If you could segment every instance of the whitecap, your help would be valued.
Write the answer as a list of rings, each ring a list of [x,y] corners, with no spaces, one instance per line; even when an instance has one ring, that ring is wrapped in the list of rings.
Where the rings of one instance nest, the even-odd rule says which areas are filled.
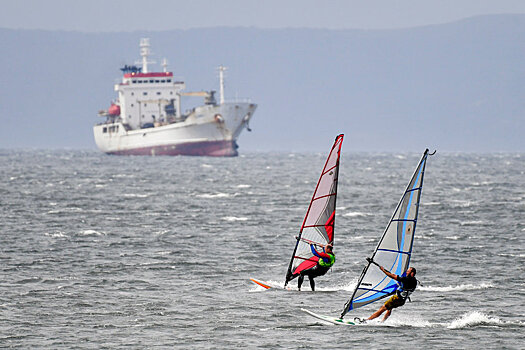
[[[435,326],[428,321],[420,317],[414,315],[408,316],[394,315],[396,316],[391,317],[386,321],[382,323],[382,317],[376,319],[372,321],[368,321],[367,325],[381,326],[392,327],[404,327],[408,326],[418,328],[431,327]]]
[[[454,240],[458,240],[461,238],[458,236],[448,236],[444,238],[446,238],[447,239]]]
[[[240,217],[229,216],[221,218],[226,221],[246,221],[249,219],[246,217]]]
[[[238,195],[236,194],[221,193],[219,192],[220,193],[210,194],[201,194],[196,196],[196,197],[203,198],[211,199],[214,198],[226,198]]]
[[[498,325],[503,323],[501,320],[495,317],[491,317],[478,311],[474,311],[466,314],[452,321],[448,328],[453,329],[463,328],[476,326],[481,325]]]
[[[493,286],[492,284],[488,283],[483,283],[479,285],[467,284],[463,284],[455,286],[421,286],[419,289],[422,291],[444,292],[457,291],[474,290],[478,290],[492,288]]]
[[[95,230],[87,229],[89,230],[84,230],[79,232],[80,235],[87,235],[85,236],[93,235],[102,236],[100,235],[105,235],[105,233],[96,231]]]
[[[474,220],[472,221],[468,221],[460,222],[460,225],[463,226],[474,226],[481,225],[485,222],[478,220]]]
[[[142,194],[126,193],[128,194],[123,194],[123,197],[130,198],[146,198],[149,196],[146,194]]]
[[[240,184],[236,187],[239,188],[250,188],[251,186],[252,185],[244,184]]]
[[[44,233],[44,235],[50,237],[54,238],[58,238],[67,237],[64,233],[59,231],[60,232],[50,233],[48,232]]]
[[[348,212],[342,215],[345,217],[363,217],[368,215],[366,213],[358,212]]]

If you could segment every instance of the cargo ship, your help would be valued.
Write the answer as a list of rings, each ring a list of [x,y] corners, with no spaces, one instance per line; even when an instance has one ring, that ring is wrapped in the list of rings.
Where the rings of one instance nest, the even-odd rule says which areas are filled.
[[[238,155],[237,139],[244,129],[250,131],[249,123],[257,106],[247,99],[226,101],[224,95],[224,66],[219,66],[219,100],[216,99],[216,91],[185,92],[185,83],[174,78],[173,72],[167,71],[167,61],[163,60],[161,73],[148,71],[149,57],[151,52],[149,39],[143,37],[140,41],[140,54],[143,59],[134,65],[125,65],[122,69],[122,80],[113,87],[118,96],[107,110],[101,110],[98,114],[106,120],[97,124],[93,128],[96,145],[104,153],[116,155],[172,155],[230,157]],[[187,98],[196,97],[203,98],[203,104],[184,112],[181,111],[182,97]]]

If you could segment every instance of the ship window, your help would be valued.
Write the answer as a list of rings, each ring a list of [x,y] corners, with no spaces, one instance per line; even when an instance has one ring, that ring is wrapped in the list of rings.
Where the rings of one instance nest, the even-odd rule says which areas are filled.
[[[148,81],[151,83],[153,83],[155,81],[152,79]]]
[[[170,95],[173,95],[173,91],[170,91]]]
[[[155,80],[156,83],[159,83],[161,81],[159,80]]]
[[[171,81],[171,79],[167,79],[167,82],[170,83]]]
[[[104,127],[103,129],[103,133],[107,133],[107,127]]]
[[[134,92],[131,92],[131,96],[134,96]]]
[[[147,95],[148,93],[147,92],[143,92],[143,95]]]
[[[141,80],[136,81],[139,83],[140,83],[144,82]]]
[[[161,83],[165,83],[167,81],[163,79],[162,81],[161,79]]]
[[[161,95],[161,92],[157,92],[157,95]]]
[[[144,107],[148,106],[147,105],[147,103],[144,103]]]
[[[136,80],[132,80],[132,83],[136,83],[138,81]]]
[[[134,104],[131,104],[131,107],[134,107]]]

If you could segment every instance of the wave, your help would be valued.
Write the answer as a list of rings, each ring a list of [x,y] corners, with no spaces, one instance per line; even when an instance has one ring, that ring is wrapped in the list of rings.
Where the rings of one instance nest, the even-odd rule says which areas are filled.
[[[250,188],[251,186],[252,185],[244,184],[240,184],[235,187],[240,188]]]
[[[458,240],[462,237],[456,236],[448,236],[444,238],[446,238],[447,239],[454,240]]]
[[[79,232],[79,235],[83,235],[87,236],[94,235],[98,236],[105,235],[105,233],[96,231],[94,230],[88,229],[90,230],[84,230]]]
[[[349,212],[344,214],[341,216],[348,217],[363,217],[368,215],[368,214],[360,212]]]
[[[472,221],[468,221],[460,222],[460,226],[477,226],[482,225],[486,223],[485,221],[478,220],[474,220]]]
[[[316,280],[316,291],[313,293],[324,292],[328,292],[347,291],[351,292],[354,290],[358,280],[355,280],[344,284],[332,286],[319,286]],[[265,279],[265,283],[275,288],[284,289],[284,281],[266,280]],[[311,292],[309,282],[306,277],[302,287],[301,292]],[[266,291],[267,289],[253,283],[253,288],[248,291],[251,292],[255,292]],[[297,291],[297,279],[290,281],[287,287],[290,287],[292,291]]]
[[[147,198],[150,196],[146,194],[137,194],[131,193],[127,193],[122,195],[124,196],[122,197],[131,198]]]
[[[424,206],[438,206],[443,204],[440,202],[426,202],[421,204]]]
[[[44,235],[50,237],[54,238],[58,238],[67,237],[67,235],[63,232],[59,232],[51,233],[47,232],[45,233],[44,234]]]
[[[493,286],[492,284],[488,283],[483,283],[479,285],[467,284],[463,284],[456,286],[445,286],[441,287],[437,286],[422,286],[418,288],[419,290],[424,291],[430,291],[435,292],[433,291],[442,292],[458,291],[473,290],[478,290],[492,288]]]
[[[229,216],[221,218],[226,221],[246,221],[249,219],[246,217],[238,217]]]
[[[195,197],[210,199],[217,198],[225,198],[237,196],[237,193],[233,194],[224,193],[218,192],[220,193],[210,194],[208,193],[204,194],[200,194]]]
[[[454,320],[450,324],[447,328],[452,329],[458,329],[477,326],[482,325],[500,325],[505,323],[496,317],[491,317],[478,311],[474,311],[466,314]]]
[[[390,327],[405,327],[407,326],[417,328],[434,327],[435,325],[428,321],[421,318],[422,317],[412,315],[408,316],[395,315],[390,317],[386,322],[382,322],[382,315],[376,319],[371,321],[367,321],[365,325],[375,326]]]

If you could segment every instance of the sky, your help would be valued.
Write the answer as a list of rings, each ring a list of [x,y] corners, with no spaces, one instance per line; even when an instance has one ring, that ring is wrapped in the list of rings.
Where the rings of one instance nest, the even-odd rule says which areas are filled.
[[[402,28],[445,23],[479,15],[494,14],[525,14],[525,0],[519,0],[324,0],[141,0],[0,0],[0,27],[14,29],[34,29],[90,32],[128,32],[144,30],[157,31],[223,26],[236,27],[279,28],[371,29],[385,29]]]

